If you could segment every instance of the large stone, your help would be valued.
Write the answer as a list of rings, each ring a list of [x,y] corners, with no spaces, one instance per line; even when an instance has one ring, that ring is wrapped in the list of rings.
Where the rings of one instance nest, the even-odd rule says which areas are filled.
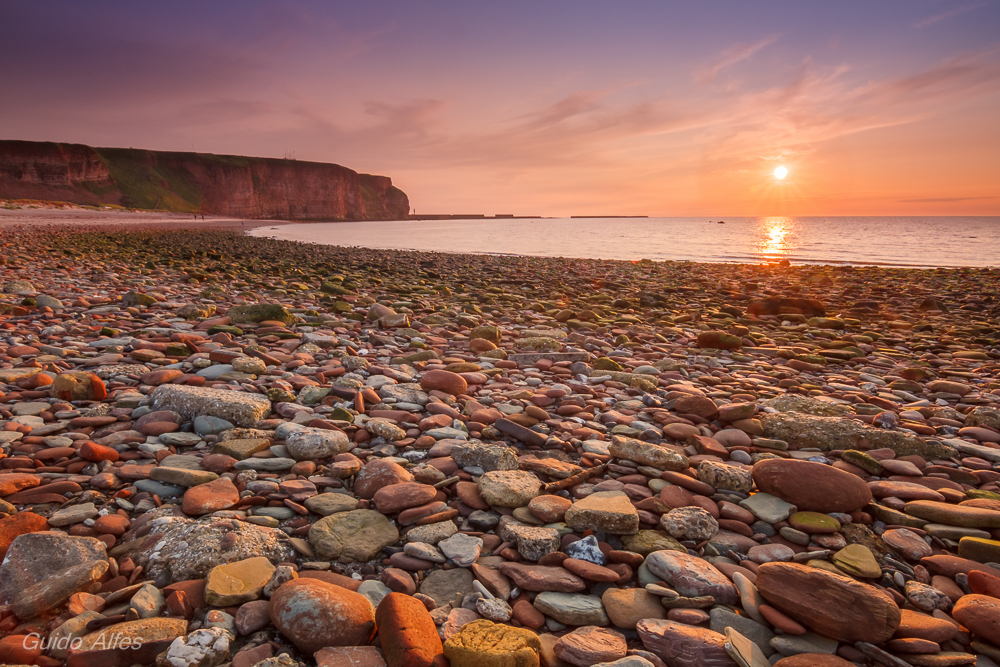
[[[412,482],[405,482],[384,487],[376,492],[373,498],[374,503],[380,512],[387,515],[394,514],[410,508],[421,506],[431,501],[437,496],[438,490],[431,485]]]
[[[566,511],[565,521],[572,529],[582,531],[587,529],[620,535],[635,534],[639,527],[639,517],[638,512],[627,495],[620,491],[606,491],[593,493],[576,502]]]
[[[803,511],[830,512],[851,512],[865,507],[872,499],[871,490],[861,478],[833,467],[818,463],[787,459],[768,459],[756,463],[753,468],[753,478],[758,490],[784,500]]]
[[[636,627],[640,639],[646,648],[671,666],[698,667],[736,667],[736,663],[730,658],[725,648],[725,636],[707,629],[667,620],[648,619],[639,622]]]
[[[586,584],[581,578],[561,567],[557,567],[508,562],[499,564],[499,571],[513,580],[515,584],[523,590],[532,591],[551,591],[573,593],[580,592],[586,589]]]
[[[382,459],[370,459],[356,475],[353,492],[360,498],[370,500],[380,488],[394,484],[413,481],[413,475],[397,463],[393,461]]]
[[[462,467],[477,467],[486,472],[501,470],[517,470],[519,466],[518,459],[515,451],[503,444],[486,443],[476,440],[454,446],[451,451],[452,458]]]
[[[817,447],[823,450],[845,450],[856,449],[863,438],[872,448],[892,448],[899,456],[916,455],[928,459],[948,459],[956,454],[953,448],[943,444],[922,440],[899,431],[893,431],[871,427],[857,421],[845,418],[808,415],[794,412],[763,414],[759,416],[766,437],[784,441],[797,448]]]
[[[496,471],[488,472],[480,477],[478,483],[479,492],[484,500],[491,505],[500,507],[517,508],[526,506],[530,500],[540,494],[541,482],[532,472],[511,470],[509,471]]]
[[[745,466],[707,460],[700,463],[697,470],[699,480],[717,489],[730,490],[745,494],[750,492],[753,482],[751,470]]]
[[[472,593],[474,589],[474,576],[468,569],[462,568],[447,570],[434,570],[428,573],[420,585],[420,593],[431,597],[439,607],[455,602],[457,597]]]
[[[554,647],[554,653],[559,659],[579,667],[590,667],[599,662],[615,660],[624,657],[628,648],[625,638],[622,634],[615,631],[587,625],[559,638]]]
[[[379,639],[388,667],[431,667],[443,652],[443,646],[433,620],[423,603],[411,596],[400,593],[389,593],[378,606],[375,617],[379,631]]]
[[[541,646],[538,636],[529,630],[495,623],[487,620],[478,620],[464,625],[444,643],[444,654],[449,659],[451,667],[539,667]]]
[[[679,471],[684,470],[690,466],[689,461],[686,456],[669,448],[638,440],[615,436],[609,448],[611,455],[617,458],[630,460],[643,465],[651,466],[660,470]]]
[[[10,604],[22,591],[42,582],[54,574],[80,564],[106,560],[105,544],[92,537],[74,537],[56,532],[36,532],[21,535],[14,539],[0,567],[0,604]]]
[[[1000,511],[962,505],[954,505],[942,502],[923,500],[908,502],[903,509],[906,514],[938,524],[968,528],[1000,528]]]
[[[222,477],[214,481],[191,487],[184,493],[182,508],[185,513],[191,515],[201,515],[227,509],[239,502],[240,497],[238,489],[228,477]]]
[[[327,459],[339,454],[350,451],[353,445],[344,432],[339,430],[303,427],[293,430],[287,437],[285,443],[291,457],[299,461],[306,461]]]
[[[144,543],[152,548],[142,550],[132,558],[145,569],[145,576],[162,586],[178,581],[205,578],[211,569],[221,564],[262,556],[274,563],[290,561],[294,553],[286,535],[282,531],[239,521],[223,521],[210,516],[195,520],[173,517],[164,511],[165,516],[151,521],[155,525]]]
[[[961,597],[955,605],[952,611],[952,616],[964,626],[983,639],[993,642],[1000,641],[1000,599],[985,595],[972,594]]]
[[[157,387],[150,393],[151,407],[155,410],[170,410],[178,413],[186,420],[191,420],[200,415],[207,415],[216,417],[244,427],[251,427],[270,413],[272,403],[264,396],[247,392],[181,385],[168,384]]]
[[[394,544],[399,541],[399,532],[383,514],[373,510],[360,509],[332,514],[314,523],[309,531],[309,540],[320,557],[329,560],[336,560],[342,563],[366,562],[375,558],[383,547]]]
[[[269,610],[272,622],[279,631],[305,653],[312,654],[325,646],[355,646],[369,644],[375,632],[375,610],[368,598],[345,588],[310,578],[299,578],[286,583],[279,587],[271,597]]]
[[[606,612],[612,624],[617,627],[630,630],[635,629],[637,623],[645,619],[661,619],[666,618],[666,610],[661,603],[659,597],[642,588],[608,588],[603,594],[601,599]]]
[[[207,574],[204,594],[205,600],[213,606],[222,607],[234,606],[253,600],[259,599],[263,590],[275,572],[275,568],[266,557],[255,557],[249,559],[216,566]]]
[[[540,593],[535,597],[534,605],[537,610],[565,625],[580,626],[607,626],[610,622],[600,598],[592,595],[545,591]]]
[[[101,559],[78,564],[58,571],[53,571],[43,580],[16,593],[10,605],[11,611],[21,620],[29,620],[57,608],[67,601],[72,595],[87,588],[102,577],[110,566],[107,560]]]
[[[698,557],[676,551],[665,550],[652,553],[647,556],[645,564],[649,571],[662,579],[683,596],[692,597],[709,595],[714,597],[717,602],[728,605],[735,605],[738,600],[737,588],[723,574],[710,563]]]
[[[893,635],[901,620],[900,611],[893,598],[874,587],[844,576],[794,563],[765,563],[759,567],[756,584],[760,593],[768,603],[806,627],[824,636],[840,641],[852,643],[859,641],[877,643],[884,641]]]

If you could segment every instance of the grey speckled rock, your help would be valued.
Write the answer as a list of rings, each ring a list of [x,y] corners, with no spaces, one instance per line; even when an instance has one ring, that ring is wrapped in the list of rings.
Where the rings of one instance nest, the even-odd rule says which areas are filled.
[[[271,409],[271,402],[264,396],[246,392],[168,384],[156,387],[150,394],[151,403],[154,410],[171,410],[190,420],[199,415],[209,415],[231,422],[240,426],[249,427],[268,415]]]
[[[75,537],[56,532],[37,532],[20,535],[13,540],[0,569],[0,603],[9,604],[19,592],[43,581],[53,573],[83,563],[99,560],[107,560],[104,543],[92,537]]]
[[[472,440],[467,443],[460,444],[452,448],[452,457],[460,467],[478,467],[487,472],[501,470],[518,470],[519,464],[515,451],[506,446],[499,444],[489,444],[476,440]]]
[[[610,622],[599,597],[589,595],[546,591],[538,594],[534,601],[534,606],[544,614],[553,618],[561,623],[576,626],[608,626]]]
[[[149,579],[161,587],[177,581],[203,578],[217,565],[264,555],[273,562],[289,562],[294,552],[282,531],[238,521],[223,521],[216,517],[206,517],[197,521],[171,516],[168,507],[156,511],[161,515],[152,520],[153,528],[147,542],[155,546],[136,554],[129,554],[145,569]]]
[[[957,454],[953,448],[945,445],[920,439],[901,432],[871,427],[850,419],[818,416],[790,412],[774,414],[765,414],[760,416],[766,437],[781,440],[799,448],[815,447],[825,450],[844,450],[857,449],[858,443],[864,437],[872,448],[890,448],[899,456],[918,455],[928,460],[939,459],[946,460]]]

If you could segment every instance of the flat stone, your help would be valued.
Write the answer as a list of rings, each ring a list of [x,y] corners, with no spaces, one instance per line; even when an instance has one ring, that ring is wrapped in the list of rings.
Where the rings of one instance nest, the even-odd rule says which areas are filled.
[[[200,415],[207,415],[219,418],[244,427],[251,427],[266,416],[271,411],[271,403],[265,396],[239,391],[232,391],[210,388],[168,384],[155,388],[150,394],[151,406],[156,410],[171,410],[178,413],[186,420],[191,420]]]
[[[233,606],[259,598],[265,585],[269,582],[276,569],[266,557],[257,557],[220,565],[212,569],[206,577],[205,600],[211,605],[221,607]]]
[[[575,530],[591,529],[608,533],[622,535],[638,533],[639,523],[638,512],[627,495],[620,491],[606,491],[593,493],[576,502],[565,512],[565,522]]]
[[[717,569],[711,564],[700,558],[676,551],[658,551],[648,555],[644,565],[655,575],[659,577],[680,594],[687,597],[712,596],[720,604],[735,605],[739,596],[734,585]]]
[[[609,447],[610,454],[617,458],[630,460],[640,464],[650,466],[662,470],[679,471],[689,468],[689,462],[686,456],[675,451],[675,450],[630,438],[624,438],[616,436]]]
[[[733,667],[735,664],[725,649],[725,637],[717,632],[668,620],[647,619],[638,623],[636,629],[644,646],[650,651],[670,665],[685,665],[685,667]]]
[[[419,592],[432,598],[440,608],[456,601],[459,596],[463,597],[474,591],[474,576],[467,568],[457,568],[450,570],[434,570],[428,573],[419,587]]]
[[[616,631],[590,626],[579,628],[559,639],[554,646],[554,653],[559,659],[579,667],[590,667],[596,663],[606,661],[619,659],[624,657],[628,647],[624,636]]]
[[[599,597],[589,595],[544,591],[536,596],[533,605],[542,613],[553,618],[563,624],[577,626],[607,626],[610,622]]]
[[[488,472],[479,478],[478,486],[480,494],[485,501],[493,506],[515,508],[526,506],[535,497],[539,494],[542,483],[533,473],[524,471],[494,471]]]
[[[323,517],[342,512],[345,512],[357,509],[359,503],[358,499],[350,495],[342,493],[328,492],[309,497],[304,501],[304,505],[311,511]]]
[[[611,623],[615,626],[624,629],[635,629],[637,623],[645,619],[661,619],[666,618],[666,610],[660,602],[659,597],[641,588],[608,588],[602,596],[601,600]]]
[[[839,469],[818,463],[786,459],[768,459],[759,462],[753,466],[753,479],[759,491],[778,497],[795,506],[799,510],[825,513],[836,512],[847,513],[863,508],[871,501],[872,493],[863,480]]]
[[[219,475],[215,473],[205,470],[194,470],[183,468],[175,468],[158,466],[150,472],[150,478],[163,483],[186,487],[191,487],[210,482],[219,479]]]
[[[309,531],[309,541],[321,558],[338,561],[342,563],[364,562],[375,558],[383,547],[396,543],[399,539],[399,532],[384,515],[376,511],[364,509],[360,509],[328,515],[313,524]]]
[[[758,568],[756,585],[761,595],[773,606],[807,628],[840,641],[878,643],[891,637],[900,622],[899,608],[890,596],[873,587],[840,575],[794,563],[767,563]]]
[[[213,454],[224,454],[230,456],[238,461],[246,459],[258,452],[263,451],[271,446],[270,440],[264,439],[234,439],[220,442],[214,446],[211,450]],[[200,420],[205,417],[199,417]]]
[[[797,511],[796,506],[770,494],[759,492],[747,498],[740,501],[738,505],[751,512],[761,520],[772,524],[784,521],[793,513]]]

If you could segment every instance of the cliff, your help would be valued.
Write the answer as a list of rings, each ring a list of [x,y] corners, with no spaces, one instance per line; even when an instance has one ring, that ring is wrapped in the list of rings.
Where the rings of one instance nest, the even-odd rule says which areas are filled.
[[[197,153],[90,147],[84,145],[46,142],[0,141],[0,198],[63,201],[87,205],[109,204],[130,207],[262,219],[315,220],[363,220],[406,219],[410,205],[405,193],[394,187],[388,177],[358,173],[340,165],[300,161]]]

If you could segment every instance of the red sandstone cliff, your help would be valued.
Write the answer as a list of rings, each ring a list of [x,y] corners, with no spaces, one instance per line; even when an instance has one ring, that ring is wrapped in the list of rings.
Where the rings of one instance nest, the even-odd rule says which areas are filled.
[[[387,177],[361,174],[340,165],[266,158],[108,148],[92,148],[84,145],[43,142],[0,141],[0,198],[63,201],[81,204],[104,204],[263,219],[316,220],[356,220],[405,219],[409,210],[408,198]]]

